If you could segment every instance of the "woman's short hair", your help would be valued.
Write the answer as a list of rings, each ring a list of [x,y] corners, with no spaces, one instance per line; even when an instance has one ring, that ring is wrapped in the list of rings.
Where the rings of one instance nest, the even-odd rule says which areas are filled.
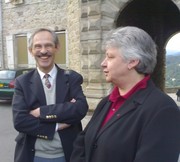
[[[151,74],[153,71],[156,65],[157,59],[157,50],[155,42],[152,39],[148,33],[141,29],[136,27],[130,26],[126,26],[128,27],[121,27],[113,30],[108,33],[105,39],[104,44],[104,48],[106,49],[111,48],[115,48],[119,49],[120,52],[124,59],[124,60],[128,61],[133,60],[139,60],[139,64],[135,68],[138,73],[145,74]]]

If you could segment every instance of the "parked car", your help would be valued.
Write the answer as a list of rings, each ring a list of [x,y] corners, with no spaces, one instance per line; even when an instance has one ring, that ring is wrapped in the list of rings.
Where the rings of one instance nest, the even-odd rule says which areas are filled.
[[[14,92],[14,88],[15,78],[18,76],[28,72],[32,70],[32,68],[22,68],[20,69],[6,69],[0,70],[0,100],[12,100],[12,99]]]

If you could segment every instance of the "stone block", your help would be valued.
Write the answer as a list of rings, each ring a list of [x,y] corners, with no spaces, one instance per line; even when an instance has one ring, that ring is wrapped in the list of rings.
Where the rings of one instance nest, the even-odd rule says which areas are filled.
[[[81,24],[81,32],[87,32],[88,30],[88,23],[87,19],[83,18],[85,19],[82,19]]]
[[[89,31],[98,30],[102,29],[101,28],[101,21],[100,17],[96,18],[93,18],[89,19]]]
[[[98,1],[91,3],[89,3],[88,10],[88,16],[100,15],[101,13],[101,11],[100,2],[96,2]]]
[[[82,55],[81,58],[81,68],[84,69],[88,69],[88,55]]]
[[[88,46],[88,41],[81,41],[81,55],[88,55],[88,48],[89,44]]]
[[[81,18],[87,18],[88,16],[88,8],[87,4],[82,4],[81,7]]]
[[[92,54],[88,56],[88,62],[89,60],[88,64],[88,67],[91,69],[101,69],[102,55],[100,54]]]
[[[89,52],[87,53],[91,55],[92,54],[101,54],[102,53],[101,46],[101,40],[91,40],[93,41],[88,41],[88,50]]]

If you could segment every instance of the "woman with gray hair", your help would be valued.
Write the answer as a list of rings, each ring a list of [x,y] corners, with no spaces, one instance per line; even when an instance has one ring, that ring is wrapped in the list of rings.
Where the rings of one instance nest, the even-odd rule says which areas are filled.
[[[101,64],[107,82],[112,83],[114,87],[111,93],[100,101],[90,121],[82,133],[80,133],[74,144],[74,150],[71,157],[71,162],[154,162],[177,162],[180,151],[180,112],[175,102],[167,95],[156,87],[151,79],[151,74],[155,68],[157,52],[155,43],[149,35],[143,30],[136,27],[124,27],[113,30],[108,34],[104,45],[106,57]]]

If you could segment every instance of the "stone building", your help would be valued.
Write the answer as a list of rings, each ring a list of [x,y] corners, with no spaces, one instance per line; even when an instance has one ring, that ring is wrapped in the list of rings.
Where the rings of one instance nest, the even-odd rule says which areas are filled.
[[[57,32],[61,43],[61,50],[59,56],[58,54],[55,62],[64,68],[74,69],[82,74],[84,78],[83,88],[88,100],[91,109],[94,109],[97,104],[102,97],[108,94],[111,85],[106,83],[100,66],[104,53],[102,50],[102,42],[107,32],[113,28],[130,25],[140,27],[149,33],[158,45],[158,62],[153,77],[156,84],[163,90],[164,86],[165,56],[165,47],[168,40],[175,34],[180,31],[180,0],[1,0],[0,7],[0,68],[27,67],[35,67],[35,63],[28,51],[28,39],[34,29],[41,27],[47,27]]]

